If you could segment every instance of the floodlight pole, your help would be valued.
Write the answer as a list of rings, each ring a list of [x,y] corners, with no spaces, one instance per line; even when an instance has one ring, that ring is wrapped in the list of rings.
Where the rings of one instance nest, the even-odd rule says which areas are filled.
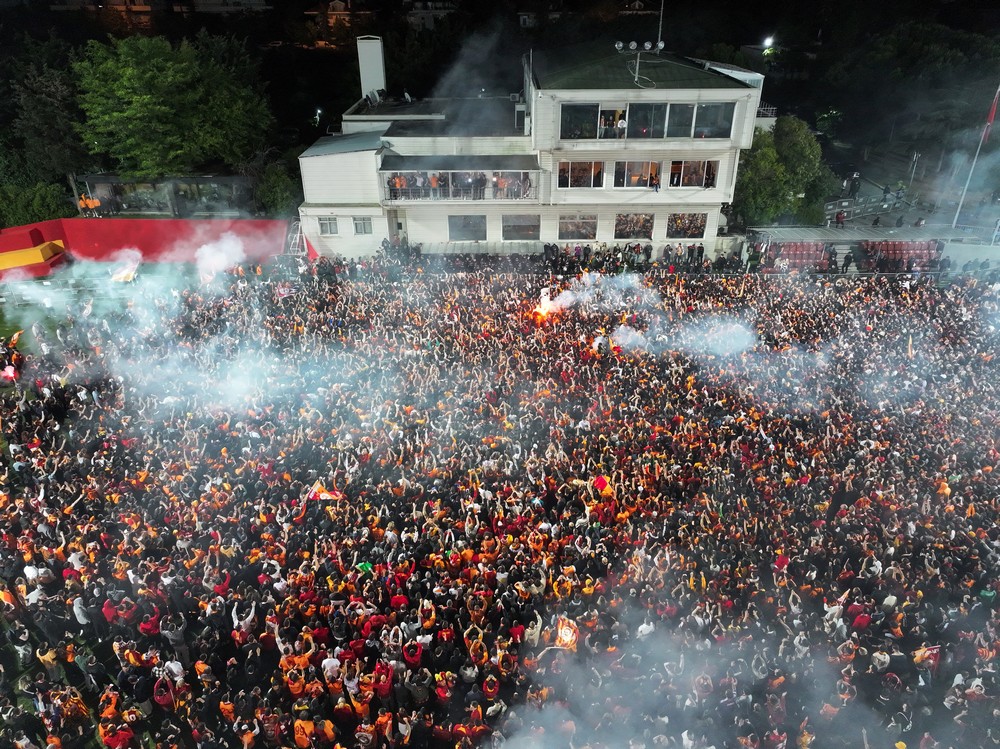
[[[661,0],[661,4],[658,27],[657,42],[657,48],[658,50],[662,48],[662,30],[664,10],[665,0]]]

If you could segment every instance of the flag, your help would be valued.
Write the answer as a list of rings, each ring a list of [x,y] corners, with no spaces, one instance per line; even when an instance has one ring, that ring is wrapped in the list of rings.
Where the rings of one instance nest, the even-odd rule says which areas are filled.
[[[298,293],[299,289],[294,285],[289,282],[280,282],[275,288],[275,293],[278,298],[281,299],[291,296]]]
[[[915,664],[920,665],[925,664],[932,673],[936,673],[940,659],[940,645],[934,646],[922,647],[914,652],[914,660]]]
[[[307,495],[307,500],[317,500],[328,501],[341,498],[343,494],[335,489],[334,491],[327,490],[323,484],[317,480],[313,485]]]
[[[603,493],[610,488],[610,482],[607,476],[603,475],[599,475],[594,481],[594,485],[598,492]]]
[[[566,616],[559,616],[556,625],[556,639],[554,645],[556,647],[576,651],[579,636],[579,632],[577,624]]]
[[[356,569],[357,569],[363,574],[367,574],[372,572],[373,568],[372,563],[368,562],[361,562],[356,565]]]
[[[994,121],[998,106],[998,102],[1000,102],[1000,86],[998,88],[988,114],[984,135],[983,142],[987,142],[988,140],[992,125]]]
[[[325,488],[321,482],[317,480],[312,487],[307,495],[307,499],[312,500],[328,500],[333,498],[331,494]]]
[[[9,344],[10,349],[16,347],[20,337],[24,331],[22,330],[17,330],[11,337]]]
[[[123,264],[113,271],[111,275],[111,280],[120,283],[130,283],[135,280],[138,268],[141,262],[140,258]]]

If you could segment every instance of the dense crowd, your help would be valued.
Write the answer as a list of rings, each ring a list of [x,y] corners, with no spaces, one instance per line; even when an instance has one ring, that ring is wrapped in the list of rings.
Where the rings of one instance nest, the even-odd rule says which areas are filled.
[[[352,274],[308,273],[293,281],[242,270],[203,288],[138,279],[126,297],[66,298],[17,344],[32,349],[0,403],[5,456],[0,511],[0,590],[10,654],[0,688],[0,747],[79,747],[96,721],[100,740],[111,749],[136,748],[147,734],[156,747],[461,747],[630,748],[981,747],[999,743],[997,565],[1000,286],[964,279],[943,287],[921,278],[546,275],[490,271],[439,274],[373,265]]]

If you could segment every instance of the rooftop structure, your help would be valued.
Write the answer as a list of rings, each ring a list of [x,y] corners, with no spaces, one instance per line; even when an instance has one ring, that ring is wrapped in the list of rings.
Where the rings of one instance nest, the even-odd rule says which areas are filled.
[[[712,242],[725,227],[720,208],[732,200],[740,151],[751,146],[764,76],[748,71],[623,44],[620,51],[587,46],[548,55],[527,54],[522,60],[522,90],[503,94],[481,90],[454,97],[416,100],[407,94],[388,96],[392,71],[384,71],[378,37],[359,39],[361,97],[343,116],[343,134],[323,138],[300,156],[305,201],[299,209],[303,232],[310,245],[319,253],[353,256],[372,254],[383,238],[401,238],[451,252],[476,252],[508,247],[515,253],[545,243],[641,243]]]

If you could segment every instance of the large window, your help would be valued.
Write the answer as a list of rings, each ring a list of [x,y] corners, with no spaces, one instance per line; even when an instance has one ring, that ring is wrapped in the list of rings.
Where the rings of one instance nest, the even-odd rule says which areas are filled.
[[[627,162],[615,162],[614,187],[645,188],[651,187],[651,178],[658,177],[660,166],[658,162],[631,161]]]
[[[561,108],[561,117],[560,138],[565,139],[596,139],[599,121],[599,104],[574,105],[564,104]]]
[[[559,240],[595,240],[597,235],[597,216],[584,214],[559,215]]]
[[[338,234],[338,226],[336,217],[319,217],[319,232],[321,236],[333,236]]]
[[[735,103],[724,103],[698,104],[695,123],[695,138],[729,138],[731,134],[735,107]]]
[[[671,103],[669,107],[666,137],[681,137],[690,138],[692,133],[692,127],[694,119],[694,110],[695,108],[693,104],[675,104]]]
[[[485,241],[487,237],[487,220],[485,215],[459,215],[459,216],[448,216],[449,236],[449,241]]]
[[[579,104],[565,104],[561,106],[560,135],[561,139],[608,139],[625,137],[633,139],[690,138],[727,138],[731,136],[735,107],[733,102],[702,103],[685,103]]]
[[[515,214],[515,215],[502,215],[502,239],[507,241],[514,240],[540,240],[540,215],[529,215]]]
[[[615,239],[651,239],[653,232],[653,224],[654,222],[652,214],[617,214],[615,222]]]
[[[719,161],[672,161],[670,167],[670,178],[668,183],[670,187],[699,187],[708,188],[715,187],[719,165]]]
[[[628,109],[627,138],[664,138],[665,130],[667,114],[667,104],[631,104]]]
[[[619,122],[625,120],[626,105],[616,106],[604,104],[600,111],[598,138],[611,139],[621,137],[622,134],[617,126]]]
[[[369,235],[373,234],[373,226],[371,217],[353,217],[354,231],[356,235]]]
[[[603,186],[603,162],[586,162],[559,162],[559,176],[558,187],[563,188],[599,188]]]
[[[700,238],[704,236],[707,219],[707,214],[703,213],[684,213],[680,214],[672,214],[668,215],[667,227],[667,238]]]

